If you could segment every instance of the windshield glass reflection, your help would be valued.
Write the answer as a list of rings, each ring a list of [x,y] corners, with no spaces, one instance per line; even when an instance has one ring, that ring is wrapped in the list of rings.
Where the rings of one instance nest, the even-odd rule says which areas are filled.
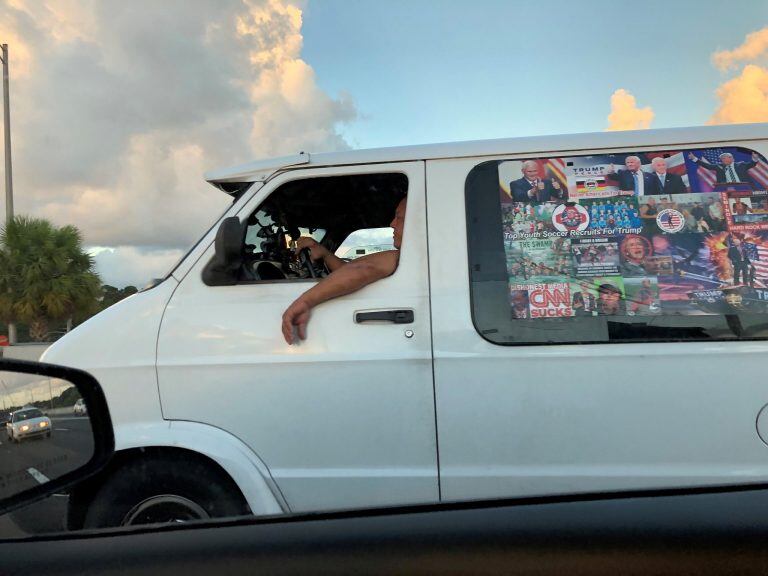
[[[90,460],[94,451],[93,435],[86,407],[76,387],[66,380],[0,371],[0,498],[6,498],[57,478],[82,466]]]

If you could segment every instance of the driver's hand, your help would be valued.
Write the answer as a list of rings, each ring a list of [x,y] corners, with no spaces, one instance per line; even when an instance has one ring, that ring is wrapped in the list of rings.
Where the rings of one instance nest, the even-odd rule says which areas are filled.
[[[330,251],[310,237],[300,237],[296,243],[296,251],[298,252],[305,248],[310,249],[310,258],[314,261],[321,260],[331,253]]]
[[[306,331],[311,312],[311,308],[307,302],[299,298],[290,305],[285,311],[282,318],[282,331],[284,338],[289,345],[294,344],[294,326],[300,340],[306,340]]]

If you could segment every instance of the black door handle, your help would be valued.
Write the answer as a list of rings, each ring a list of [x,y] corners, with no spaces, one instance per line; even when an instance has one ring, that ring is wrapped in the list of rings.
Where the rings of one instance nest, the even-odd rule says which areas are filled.
[[[413,310],[405,309],[399,309],[397,310],[385,310],[366,312],[355,312],[355,322],[360,323],[377,321],[382,322],[389,322],[397,324],[409,324],[414,322],[414,314]]]

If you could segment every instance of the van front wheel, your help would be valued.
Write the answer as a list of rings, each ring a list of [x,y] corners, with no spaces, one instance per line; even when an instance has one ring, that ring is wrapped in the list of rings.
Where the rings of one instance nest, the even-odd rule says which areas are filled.
[[[237,516],[250,513],[248,507],[238,489],[227,475],[202,462],[192,459],[170,456],[134,460],[117,469],[96,494],[86,512],[84,528],[96,528],[137,525],[179,523],[218,517]]]

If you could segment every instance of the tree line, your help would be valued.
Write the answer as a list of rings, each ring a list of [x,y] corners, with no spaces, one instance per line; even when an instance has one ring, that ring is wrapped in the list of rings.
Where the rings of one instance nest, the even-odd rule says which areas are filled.
[[[95,270],[93,257],[83,249],[81,232],[73,225],[58,227],[46,220],[18,215],[0,231],[0,334],[7,334],[7,324],[16,323],[19,342],[29,341],[38,342],[50,341],[102,310],[137,291],[136,287],[130,286],[121,289],[103,284]]]

